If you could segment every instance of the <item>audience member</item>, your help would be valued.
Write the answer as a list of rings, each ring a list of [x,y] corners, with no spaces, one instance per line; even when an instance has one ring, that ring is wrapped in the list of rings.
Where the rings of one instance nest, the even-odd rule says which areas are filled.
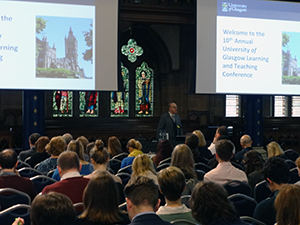
[[[91,143],[87,144],[86,148],[84,150],[84,157],[89,163],[90,161],[90,152],[93,147],[94,149],[95,143],[96,142],[89,142]],[[88,157],[88,161],[87,159]]]
[[[25,161],[25,159],[32,156],[36,151],[35,146],[35,142],[42,136],[38,133],[34,133],[29,136],[29,143],[30,149],[25,151],[22,151],[19,155],[19,159],[23,161]]]
[[[300,177],[300,157],[298,157],[295,162],[295,164],[296,164],[299,177]],[[294,184],[299,185],[300,185],[300,180]]]
[[[244,156],[243,162],[245,170],[245,172],[248,178],[249,185],[253,188],[258,183],[264,180],[264,177],[261,171],[263,167],[264,163],[262,158],[260,154],[254,150],[249,150]]]
[[[212,158],[212,154],[210,150],[206,147],[206,142],[205,138],[203,134],[200,130],[196,130],[192,132],[194,133],[193,134],[197,135],[197,136],[199,140],[198,146],[198,150],[203,157],[207,159],[211,159]]]
[[[155,164],[156,168],[159,164],[159,163],[165,159],[170,158],[172,153],[173,149],[172,143],[168,140],[163,140],[159,142],[157,147],[156,154],[153,158],[153,160]]]
[[[186,181],[186,188],[183,192],[182,195],[190,195],[194,187],[199,180],[197,178],[194,168],[194,161],[192,153],[190,149],[187,145],[183,144],[180,144],[175,147],[172,153],[171,164],[171,166],[173,166],[177,167],[184,173]]]
[[[156,213],[161,218],[165,221],[170,222],[179,219],[185,219],[195,223],[197,222],[193,218],[191,213],[191,209],[187,208],[185,205],[181,204],[181,196],[186,186],[185,177],[182,171],[176,167],[172,166],[162,170],[158,173],[158,177],[159,187],[161,192],[165,197],[166,205],[160,207]]]
[[[83,147],[83,149],[87,149],[86,148],[89,143],[88,139],[84,136],[81,136],[76,139],[76,141],[78,141],[82,143]],[[90,158],[89,159],[89,154],[84,154],[84,157],[85,161],[89,162]]]
[[[66,133],[62,136],[66,143],[66,145],[67,147],[72,140],[73,140],[73,136],[69,133]]]
[[[30,215],[31,221],[31,225],[71,225],[76,217],[76,213],[73,204],[69,198],[65,195],[53,192],[37,196],[34,200],[31,205],[31,210]]]
[[[299,185],[295,185],[289,184],[291,185],[286,185],[281,188],[280,189],[275,201],[274,205],[277,212],[276,221],[277,221],[276,225],[299,225],[300,223],[300,187]]]
[[[216,225],[220,224],[225,225],[246,225],[248,224],[240,220],[236,211],[234,207],[227,197],[227,193],[225,189],[220,185],[216,183],[212,182],[205,183],[200,181],[195,187],[191,196],[190,203],[191,208],[193,217],[202,225]]]
[[[134,158],[132,165],[132,177],[138,176],[139,175],[147,177],[154,180],[154,181],[157,185],[158,183],[156,172],[154,168],[152,160],[151,160],[147,154],[140,154]]]
[[[28,194],[32,200],[33,200],[36,195],[36,192],[33,185],[32,181],[27,178],[21,177],[18,174],[16,168],[18,163],[17,159],[17,155],[15,151],[11,149],[5,149],[7,150],[2,150],[0,153],[0,164],[1,168],[0,177],[0,188],[12,188],[23,192]]]
[[[108,151],[110,155],[110,159],[111,158],[121,153],[122,153],[122,146],[118,138],[114,136],[112,136],[108,138]]]
[[[44,194],[52,191],[67,195],[71,200],[74,204],[82,201],[83,192],[89,180],[89,179],[82,177],[79,172],[81,169],[81,165],[79,161],[78,155],[74,152],[70,151],[66,151],[61,153],[57,160],[58,166],[57,166],[61,180],[53,184],[47,186],[43,189],[42,193]]]
[[[136,176],[129,180],[128,184],[126,185],[124,190],[126,198],[127,208],[128,214],[131,221],[130,225],[170,225],[170,223],[162,220],[159,216],[154,213],[158,208],[160,204],[160,200],[158,198],[158,187],[152,179],[142,176]]]
[[[109,155],[108,151],[104,148],[104,143],[101,141],[103,140],[96,140],[94,148],[90,151],[90,156],[94,171],[93,173],[86,176],[84,177],[88,178],[92,178],[98,171],[106,171],[109,160]],[[115,182],[122,183],[120,177],[110,174],[114,180]]]
[[[45,148],[47,152],[50,156],[50,158],[48,158],[43,161],[38,165],[37,170],[38,170],[44,174],[46,175],[49,171],[56,169],[57,163],[57,159],[62,152],[65,151],[66,145],[65,141],[61,136],[58,136],[51,138],[50,142],[47,144]]]
[[[86,175],[91,174],[94,170],[92,164],[91,164],[84,160],[83,145],[77,140],[72,140],[67,147],[67,150],[75,152],[78,156],[80,163],[82,166],[80,172],[81,175]],[[59,173],[57,168],[53,174],[52,178],[59,181],[60,179]]]
[[[36,148],[36,151],[27,162],[32,168],[34,168],[36,164],[40,163],[41,162],[50,157],[50,155],[46,152],[45,147],[49,142],[49,138],[46,136],[42,136],[37,140],[35,144]]]
[[[129,153],[128,157],[127,157],[122,160],[121,167],[122,168],[132,164],[133,161],[136,156],[140,154],[143,154],[142,150],[141,152],[142,147],[141,143],[138,141],[134,139],[130,139],[128,142],[126,147],[128,148]]]
[[[284,156],[284,152],[281,147],[277,142],[274,141],[270,142],[267,146],[268,158],[274,157],[277,156],[275,157],[280,157],[284,159],[287,159],[285,155]]]
[[[110,173],[106,171],[96,171],[93,176],[89,182],[84,192],[83,198],[84,210],[82,214],[75,221],[74,225],[82,225],[103,224],[107,225],[112,224],[127,224],[130,222],[126,214],[121,212],[118,207],[118,193],[116,185]]]
[[[268,159],[263,168],[262,171],[265,180],[267,181],[269,189],[273,192],[273,196],[262,201],[257,205],[254,212],[253,217],[263,222],[267,225],[273,225],[276,221],[276,211],[274,207],[274,202],[280,188],[286,184],[289,180],[289,168],[282,158],[274,157]]]
[[[189,147],[192,152],[195,164],[196,163],[201,162],[206,164],[209,161],[203,157],[202,156],[198,150],[197,148],[198,148],[199,141],[198,137],[194,134],[191,133],[186,135],[185,144]]]
[[[213,155],[217,152],[216,151],[215,145],[218,140],[226,139],[226,140],[230,138],[228,138],[228,134],[227,127],[225,126],[221,126],[219,127],[218,127],[215,133],[215,135],[213,141],[209,147],[208,148],[211,152],[212,156]]]
[[[243,149],[235,154],[234,156],[237,161],[240,162],[243,160],[244,155],[248,152],[253,149],[252,146],[252,141],[250,136],[248,135],[243,135],[240,139],[240,143]]]
[[[218,162],[219,163],[217,167],[213,169],[204,175],[204,180],[205,182],[209,182],[209,181],[218,183],[222,185],[230,181],[234,180],[238,180],[243,182],[248,183],[248,180],[246,175],[243,171],[236,168],[231,164],[230,160],[233,156],[233,152],[234,146],[232,142],[228,140],[218,140],[215,145],[216,149],[216,158]]]

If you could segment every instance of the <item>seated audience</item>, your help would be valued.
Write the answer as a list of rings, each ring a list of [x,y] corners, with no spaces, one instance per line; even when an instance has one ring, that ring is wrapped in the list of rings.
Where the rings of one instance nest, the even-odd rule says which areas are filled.
[[[40,163],[41,162],[50,157],[50,155],[46,152],[45,147],[49,142],[49,138],[45,136],[41,136],[35,143],[36,151],[27,162],[32,168],[34,168],[36,164]]]
[[[67,148],[67,151],[71,151],[75,152],[78,156],[81,165],[82,165],[80,173],[82,175],[86,175],[91,174],[94,170],[92,164],[91,164],[84,160],[83,145],[77,140],[71,140]],[[52,177],[53,179],[60,180],[60,175],[59,177],[58,169],[56,169]]]
[[[153,160],[155,164],[156,168],[159,164],[159,163],[165,159],[170,158],[172,153],[173,149],[172,143],[168,140],[163,140],[159,142],[157,147],[156,154],[153,158]]]
[[[265,180],[267,181],[269,189],[273,192],[273,196],[262,201],[257,205],[254,212],[253,217],[263,222],[267,225],[273,225],[276,221],[276,211],[274,207],[274,203],[275,199],[278,194],[280,188],[284,186],[289,180],[289,168],[282,158],[274,157],[268,159],[263,168],[262,171]]]
[[[243,135],[240,139],[240,143],[243,149],[235,154],[234,157],[238,162],[241,162],[243,159],[245,154],[251,150],[253,149],[252,146],[252,141],[250,136],[248,135]]]
[[[110,158],[112,158],[117,155],[123,152],[122,150],[122,146],[118,138],[114,136],[112,136],[108,138],[108,151],[110,155]]]
[[[30,220],[31,218],[31,225],[71,225],[76,217],[76,213],[73,204],[69,198],[65,195],[53,192],[42,195],[38,195],[34,200],[31,205]]]
[[[101,141],[103,140],[96,140],[94,147],[90,152],[90,156],[94,171],[93,173],[86,176],[84,177],[88,178],[92,178],[98,171],[106,171],[109,160],[109,155],[108,151],[104,148],[104,143]],[[111,175],[115,182],[122,183],[122,181],[119,177],[109,173]]]
[[[74,152],[70,151],[66,151],[61,153],[57,161],[59,166],[57,166],[61,180],[53,184],[47,186],[43,189],[42,194],[44,194],[52,191],[67,195],[71,200],[74,204],[82,201],[83,192],[89,180],[89,179],[82,177],[79,172],[81,169],[81,165],[79,161],[78,155]]]
[[[132,165],[132,177],[138,176],[139,175],[147,177],[154,180],[154,181],[157,185],[158,183],[156,172],[154,168],[152,160],[151,160],[147,154],[140,154],[134,158]]]
[[[29,143],[30,149],[25,151],[20,152],[19,157],[19,158],[21,161],[25,161],[26,159],[26,158],[30,157],[36,152],[35,145],[36,141],[42,136],[38,133],[34,133],[29,136]]]
[[[66,145],[65,141],[61,136],[57,136],[52,138],[45,148],[47,152],[50,156],[50,158],[48,158],[41,162],[37,168],[37,169],[45,175],[50,171],[56,169],[57,163],[57,159],[62,152],[65,151]]]
[[[261,155],[254,150],[249,150],[244,156],[243,162],[245,170],[245,172],[247,176],[249,184],[252,188],[253,189],[256,184],[264,180],[264,177],[261,171],[263,167],[264,163],[262,157],[261,159]]]
[[[0,153],[0,165],[1,169],[0,176],[0,188],[12,188],[23,192],[29,195],[31,199],[32,201],[36,195],[36,192],[34,186],[32,182],[29,178],[20,177],[16,169],[18,163],[17,159],[17,155],[15,151],[11,149],[5,149],[7,150],[2,150]]]
[[[186,181],[186,188],[183,192],[182,195],[190,195],[196,183],[199,182],[196,175],[194,168],[194,161],[192,153],[190,149],[187,145],[183,144],[180,144],[175,147],[172,153],[171,164],[171,166],[173,166],[177,167],[184,173]]]
[[[287,159],[287,158],[284,154],[284,152],[281,147],[277,142],[273,141],[274,142],[270,142],[267,146],[267,148],[268,158],[275,157],[275,156],[278,157],[285,159]]]
[[[216,183],[212,182],[204,183],[206,182],[199,182],[195,187],[191,196],[190,203],[191,208],[193,217],[202,225],[216,225],[220,224],[225,225],[245,225],[249,224],[240,220],[236,211],[232,203],[228,199],[227,193],[225,189],[220,185]]]
[[[215,133],[215,135],[213,141],[208,148],[211,152],[212,156],[213,155],[217,152],[216,151],[215,145],[218,140],[223,140],[223,139],[227,140],[229,139],[228,134],[227,127],[225,126],[222,126],[218,127]]]
[[[142,176],[136,176],[129,180],[128,184],[126,185],[124,190],[126,198],[127,208],[128,214],[131,221],[130,225],[170,225],[170,223],[162,220],[159,216],[154,213],[158,208],[160,204],[160,201],[158,197],[158,187],[152,179]]]
[[[194,134],[191,133],[186,135],[185,144],[191,149],[193,156],[195,164],[196,163],[201,162],[206,164],[208,161],[207,159],[202,156],[198,150],[199,138]]]
[[[101,224],[127,224],[130,222],[126,214],[121,212],[118,207],[118,193],[116,185],[110,173],[106,171],[97,171],[91,179],[88,184],[84,192],[83,198],[84,210],[82,214],[76,219],[74,225]]]
[[[300,187],[299,185],[295,185],[289,184],[291,185],[286,185],[281,188],[280,189],[274,203],[276,211],[277,211],[276,222],[277,225],[299,225],[300,223]]]
[[[185,219],[195,223],[197,222],[193,218],[191,213],[191,209],[187,208],[185,205],[181,204],[181,197],[182,193],[186,186],[185,177],[183,173],[179,168],[172,166],[162,170],[158,174],[159,188],[161,192],[165,197],[166,205],[160,207],[156,213],[161,218],[165,221],[170,222],[179,219]]]
[[[194,133],[193,134],[197,135],[197,136],[199,140],[198,146],[198,150],[200,153],[200,155],[207,159],[211,159],[212,157],[211,151],[206,147],[206,142],[205,138],[203,134],[200,130],[196,130],[192,132]]]
[[[246,175],[245,172],[236,168],[231,164],[230,160],[233,156],[233,154],[234,146],[232,142],[228,140],[219,140],[221,141],[217,141],[215,146],[216,150],[216,158],[218,162],[218,163],[217,167],[213,169],[204,175],[204,181],[207,182],[214,182],[222,185],[230,181],[234,180],[238,180],[243,182],[248,183],[248,180]]]
[[[138,141],[134,139],[130,139],[128,142],[126,147],[128,148],[129,153],[128,157],[127,157],[123,159],[121,164],[121,168],[123,168],[129,165],[131,165],[135,157],[140,154],[143,154],[142,150],[141,152],[142,147],[141,143]]]

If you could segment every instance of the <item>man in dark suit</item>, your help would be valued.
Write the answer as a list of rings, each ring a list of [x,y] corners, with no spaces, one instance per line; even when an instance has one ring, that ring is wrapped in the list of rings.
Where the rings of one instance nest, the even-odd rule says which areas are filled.
[[[181,121],[179,116],[177,114],[177,105],[173,102],[168,104],[168,113],[163,114],[160,118],[160,119],[157,130],[157,136],[159,139],[159,135],[160,133],[165,131],[168,135],[170,141],[175,141],[177,135],[181,135],[183,134]]]
[[[52,191],[64,194],[69,197],[74,204],[82,201],[83,192],[89,180],[88,178],[85,178],[80,175],[81,165],[78,157],[76,153],[71,151],[65,151],[59,155],[57,162],[58,164],[57,168],[61,179],[60,181],[53,184],[47,186],[43,189],[42,194],[48,193],[48,192]]]
[[[0,152],[0,164],[1,168],[0,177],[0,188],[12,188],[23,192],[27,194],[31,197],[32,201],[36,195],[36,192],[33,183],[29,178],[21,177],[19,175],[16,170],[17,164],[18,164],[16,152],[11,149],[7,149]]]
[[[140,176],[136,176],[131,179],[125,187],[124,192],[125,192],[127,207],[128,214],[132,225],[170,225],[170,223],[162,220],[155,212],[158,208],[160,204],[160,200],[158,198],[158,188],[156,184],[155,184],[153,180],[147,177]]]
[[[42,136],[38,133],[34,133],[29,136],[29,141],[30,149],[25,151],[22,151],[19,155],[19,159],[23,161],[25,161],[25,159],[32,156],[36,151],[35,146],[35,142]]]

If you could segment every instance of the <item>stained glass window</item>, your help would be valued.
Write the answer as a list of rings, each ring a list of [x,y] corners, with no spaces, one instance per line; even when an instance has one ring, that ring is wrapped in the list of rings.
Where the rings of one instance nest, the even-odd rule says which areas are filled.
[[[73,115],[73,92],[71,91],[53,91],[53,117],[72,117]]]
[[[129,61],[133,63],[134,62],[137,60],[137,56],[141,56],[143,53],[143,48],[137,45],[136,41],[133,39],[129,39],[127,45],[123,45],[121,49],[122,54],[126,56]]]
[[[88,91],[86,92],[83,91],[79,92],[79,116],[82,117],[97,117],[98,115],[99,108],[98,105],[98,92],[92,91]]]
[[[129,115],[129,104],[128,106],[129,100],[129,71],[121,62],[121,71],[123,83],[123,91],[121,92],[111,92],[111,117],[128,117]]]
[[[135,108],[136,112],[136,116],[141,117],[149,117],[153,116],[153,78],[154,72],[152,68],[150,68],[146,62],[143,62],[139,68],[138,66],[135,72],[136,78],[136,103]]]

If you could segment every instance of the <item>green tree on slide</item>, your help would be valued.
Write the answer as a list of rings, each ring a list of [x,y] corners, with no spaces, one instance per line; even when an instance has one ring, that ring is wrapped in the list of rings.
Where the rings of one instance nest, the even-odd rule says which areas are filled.
[[[92,64],[93,60],[93,32],[92,28],[90,29],[88,30],[90,31],[84,31],[83,33],[85,38],[86,44],[90,48],[86,50],[84,51],[86,52],[82,53],[83,55],[83,59],[87,61],[91,61]],[[92,27],[93,25],[91,22],[90,26]]]
[[[36,33],[39,34],[46,28],[46,25],[47,21],[46,21],[40,17],[37,17],[36,20]],[[39,44],[37,42],[36,47],[36,57],[38,57],[40,49],[41,50],[42,50]]]
[[[282,47],[286,47],[288,45],[290,37],[288,34],[283,32],[282,35]],[[282,66],[284,65],[287,60],[288,60],[286,55],[285,54],[281,55],[283,56],[282,59]]]

